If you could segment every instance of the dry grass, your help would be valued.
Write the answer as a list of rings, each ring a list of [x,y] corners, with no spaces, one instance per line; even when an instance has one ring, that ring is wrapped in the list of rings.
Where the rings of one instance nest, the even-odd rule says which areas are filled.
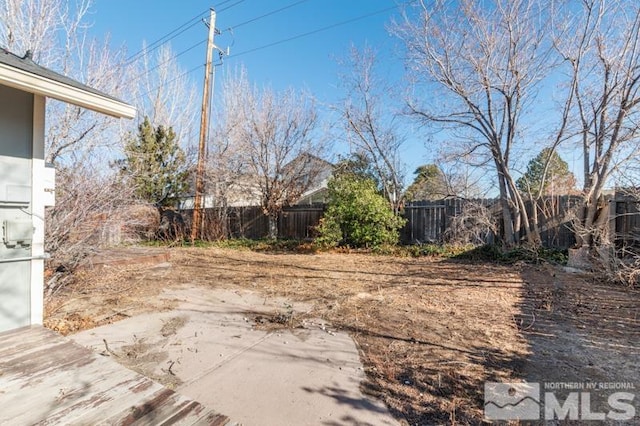
[[[313,307],[308,313],[292,313],[297,321],[303,317],[322,318],[336,328],[348,332],[358,344],[367,375],[363,390],[382,399],[397,418],[409,424],[477,424],[482,422],[483,381],[514,381],[524,377],[532,346],[526,339],[527,317],[522,311],[529,306],[525,299],[531,292],[531,282],[524,283],[521,267],[466,263],[428,258],[404,258],[355,254],[271,254],[220,248],[171,248],[171,267],[130,266],[89,272],[49,304],[47,324],[64,332],[71,332],[145,311],[171,308],[154,298],[163,288],[186,284],[225,288],[240,288],[306,302]],[[271,326],[286,326],[297,323],[288,315],[285,321],[269,321]],[[542,282],[550,275],[544,271],[529,276]],[[543,305],[530,307],[540,312],[539,318],[546,312]]]
[[[396,416],[412,424],[457,422],[472,423],[482,417],[482,382],[487,379],[512,378],[519,359],[525,355],[526,345],[519,337],[514,317],[522,283],[517,272],[503,267],[462,264],[425,258],[417,259],[351,254],[286,255],[261,254],[248,251],[212,249],[173,249],[171,253],[172,268],[130,266],[89,271],[48,305],[47,326],[65,333],[114,321],[143,310],[167,309],[152,298],[163,288],[187,283],[218,287],[238,287],[312,303],[313,309],[304,315],[327,320],[336,328],[349,332],[359,345],[369,380],[363,385],[365,391],[384,400]]]

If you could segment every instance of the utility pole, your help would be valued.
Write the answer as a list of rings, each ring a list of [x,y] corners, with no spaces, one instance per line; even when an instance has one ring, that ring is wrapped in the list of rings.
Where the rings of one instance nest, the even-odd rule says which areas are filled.
[[[209,28],[204,79],[199,141],[198,158],[196,172],[195,193],[190,237],[192,242],[202,237],[202,230],[204,219],[204,177],[206,154],[206,143],[208,135],[209,123],[209,108],[211,100],[211,91],[210,87],[213,67],[212,60],[214,44],[216,12],[210,8]]]

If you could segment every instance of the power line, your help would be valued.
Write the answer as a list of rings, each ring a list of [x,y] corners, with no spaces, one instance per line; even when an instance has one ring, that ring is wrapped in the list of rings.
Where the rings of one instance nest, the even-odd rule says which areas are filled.
[[[283,11],[305,2],[309,0],[301,0],[296,2],[264,14],[248,20],[232,26],[228,29],[232,30],[253,22],[257,21],[261,19]]]
[[[188,75],[194,72],[199,69],[204,67],[204,63],[199,65],[179,75],[173,79],[172,79],[161,84],[141,94],[136,96],[136,98],[141,99],[146,95],[159,89],[178,80],[179,80]]]
[[[135,53],[125,60],[125,65],[137,60],[140,55],[154,51],[171,40],[177,37],[198,24],[203,16],[210,12],[208,8],[178,27],[167,33],[144,48]],[[238,0],[233,4],[221,10],[222,11],[227,10],[243,2],[245,0]],[[220,7],[235,0],[225,0],[216,6]]]
[[[333,24],[314,30],[290,37],[258,47],[243,51],[234,55],[230,57],[237,57],[251,53],[271,47],[291,41],[312,35],[331,29],[361,20],[386,12],[399,8],[402,5],[398,5],[386,8],[343,21]]]
[[[217,5],[214,9],[218,8],[232,1],[235,1],[233,0],[226,0],[222,2]],[[229,7],[231,7],[235,6],[233,5],[231,6]],[[243,1],[245,0],[241,0],[239,1]],[[225,9],[226,11],[226,8]]]
[[[165,35],[150,45],[130,57],[125,63],[125,65],[138,59],[135,57],[143,53],[148,53],[158,48],[172,39],[183,33],[187,30],[199,23],[202,16],[210,11],[206,10]],[[171,58],[154,66],[150,69],[134,77],[131,81],[135,81],[155,70],[165,64],[196,48],[208,41],[205,39],[194,44],[178,53]],[[135,97],[139,99],[150,93],[155,91],[184,77],[205,66],[201,64],[179,75],[175,78],[165,82]],[[222,11],[227,10],[243,2],[245,0],[236,0],[236,2],[220,10]],[[220,7],[235,0],[226,0],[216,6]],[[160,42],[160,44],[150,49],[149,47]]]
[[[355,22],[386,12],[399,8],[403,4],[398,5],[382,9],[339,22],[307,32],[293,36],[241,52],[231,56],[234,57],[241,56],[281,44],[325,31]],[[140,98],[156,90],[174,82],[194,72],[199,69],[204,67],[204,63],[197,66],[179,75],[175,78],[165,82],[157,86],[152,89],[137,96]],[[267,16],[269,16],[309,0],[301,0],[289,5],[241,23],[235,26],[236,27],[250,23]],[[186,52],[193,49],[206,41],[206,39],[195,44],[175,55],[176,58]],[[221,10],[226,10],[244,1],[245,0],[239,0],[233,4]],[[161,63],[147,72],[154,70],[165,63]],[[219,5],[222,5],[234,0],[226,0]],[[144,75],[142,74],[136,77],[136,79]]]
[[[174,55],[170,58],[164,61],[157,64],[151,68],[137,75],[130,80],[136,81],[155,70],[168,63],[174,60],[188,52],[202,45],[207,42],[207,38],[196,43]]]
[[[235,6],[239,4],[244,2],[244,0],[239,0],[235,3],[225,8],[221,9],[217,11],[219,13],[227,10],[230,9]],[[224,2],[223,3],[223,4],[227,3],[233,0],[228,0]]]
[[[207,11],[202,12],[180,26],[171,31],[139,51],[129,57],[125,61],[126,64],[130,63],[137,59],[141,54],[146,53],[155,50],[161,46],[194,26],[198,24],[202,16],[209,12],[209,10],[205,10]]]

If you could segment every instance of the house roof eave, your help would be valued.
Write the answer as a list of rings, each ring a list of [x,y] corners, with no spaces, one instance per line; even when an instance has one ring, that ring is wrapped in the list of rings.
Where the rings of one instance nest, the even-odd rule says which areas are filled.
[[[20,57],[0,47],[0,84],[30,93],[55,99],[118,118],[135,118],[136,111],[135,107],[98,90],[39,65],[32,61],[29,53],[24,57]]]
[[[118,118],[134,118],[136,113],[136,108],[123,102],[104,96],[46,78],[0,63],[0,84],[38,95],[40,95],[59,100]]]

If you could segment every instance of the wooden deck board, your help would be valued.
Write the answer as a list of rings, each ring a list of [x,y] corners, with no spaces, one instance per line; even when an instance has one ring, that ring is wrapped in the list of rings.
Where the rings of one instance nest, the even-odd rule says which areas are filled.
[[[107,357],[102,356],[74,343],[67,339],[41,327],[30,327],[0,334],[0,415],[0,424],[79,425],[96,424],[115,425],[231,425],[229,419],[139,374],[125,368]]]
[[[29,333],[4,332],[0,334],[0,341],[2,341],[2,345],[0,345],[0,357],[4,360],[12,359],[10,357],[18,357],[30,351],[37,351],[46,348],[48,345],[53,346],[60,343],[60,341],[50,339],[49,330],[42,328],[32,328]]]

